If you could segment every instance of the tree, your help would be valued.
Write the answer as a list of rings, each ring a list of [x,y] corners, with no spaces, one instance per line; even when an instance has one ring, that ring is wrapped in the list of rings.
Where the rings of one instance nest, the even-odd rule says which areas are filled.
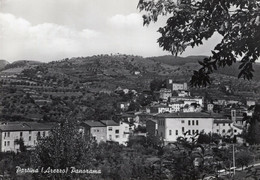
[[[250,163],[253,161],[253,157],[252,153],[251,153],[248,151],[243,150],[243,151],[238,152],[236,155],[236,163],[243,168],[245,166],[247,167],[249,164]]]
[[[165,81],[161,79],[155,79],[151,81],[150,84],[150,88],[152,92],[157,91],[158,91],[165,86]]]
[[[91,169],[94,161],[94,148],[95,144],[89,140],[84,136],[80,133],[75,122],[72,121],[70,116],[65,122],[60,123],[57,127],[53,129],[48,137],[40,139],[39,140],[32,158],[34,167],[42,167],[45,171],[49,168],[54,169],[64,169],[74,167],[78,169]],[[45,177],[52,177],[52,179],[75,179],[77,174],[63,173],[44,173],[38,175],[44,178]],[[88,176],[88,174],[80,174],[76,177],[83,176]],[[67,170],[70,171],[71,169]]]
[[[190,138],[192,139],[188,139],[185,137],[179,137],[175,143],[173,148],[170,148],[168,152],[165,150],[163,157],[165,163],[165,167],[170,170],[173,177],[172,179],[181,180],[185,180],[198,179],[202,178],[208,174],[214,173],[214,169],[212,165],[205,164],[205,150],[203,146],[198,143],[195,137]]]
[[[20,139],[17,139],[13,142],[18,145],[19,145],[19,148],[20,152],[25,152],[26,150],[26,146],[24,145],[24,141],[21,137]]]
[[[205,86],[210,83],[210,74],[219,67],[232,66],[235,62],[240,61],[239,71],[238,78],[242,77],[245,79],[252,79],[254,70],[253,69],[253,63],[259,58],[260,54],[260,0],[231,0],[227,1],[221,0],[178,0],[178,2],[169,0],[140,0],[138,4],[138,10],[148,12],[143,17],[143,21],[144,25],[149,25],[150,22],[156,22],[159,16],[167,16],[169,17],[164,27],[160,27],[158,31],[162,36],[158,39],[159,46],[175,55],[181,54],[188,46],[192,47],[202,45],[204,40],[208,39],[216,33],[220,34],[222,38],[221,42],[216,45],[211,56],[204,58],[204,60],[200,62],[201,68],[197,71],[195,71],[191,79],[191,85],[196,86]]]
[[[248,144],[249,143],[250,145],[255,144],[260,144],[260,105],[258,104],[256,104],[254,108],[254,112],[252,117],[245,116],[243,120],[246,121],[246,122],[249,127],[246,129],[245,129],[243,133]]]

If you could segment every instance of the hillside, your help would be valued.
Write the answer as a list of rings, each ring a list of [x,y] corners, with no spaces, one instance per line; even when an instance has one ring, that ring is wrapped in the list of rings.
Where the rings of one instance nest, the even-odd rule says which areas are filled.
[[[203,58],[207,57],[205,56],[195,56],[181,57],[169,55],[165,55],[167,56],[151,57],[146,58],[149,59],[150,59],[154,61],[166,64],[175,66],[178,65],[183,65],[189,63],[194,63],[194,64],[198,62],[199,60],[203,60]]]
[[[113,90],[118,86],[131,89],[144,89],[149,88],[149,82],[155,78],[176,77],[176,80],[183,81],[181,80],[187,81],[192,71],[188,65],[182,67],[178,66],[173,66],[158,62],[147,58],[143,58],[139,56],[121,55],[98,55],[98,56],[74,58],[42,64],[36,68],[34,72],[30,72],[26,71],[24,72],[26,76],[31,76],[30,78],[39,80],[39,74],[42,79],[40,81],[55,82],[58,86],[63,84],[70,85],[69,81],[73,82],[73,84],[78,83],[78,86],[86,86],[90,84],[89,88],[96,91],[104,89],[109,90]]]
[[[9,62],[5,60],[0,60],[0,70],[5,68],[5,66],[9,64]]]
[[[235,64],[231,67],[220,68],[218,71],[219,74],[225,74],[225,75],[238,77],[239,71],[240,73],[239,67],[240,63],[239,62]],[[253,65],[254,69],[254,75],[253,80],[258,81],[260,82],[260,64],[258,63],[256,63]]]
[[[17,61],[16,61],[12,63],[8,63],[4,68],[5,70],[15,68],[28,67],[42,64],[41,62],[37,61],[21,60]]]
[[[182,66],[184,67],[188,65],[192,67],[194,70],[199,68],[200,66],[197,62],[204,59],[207,56],[197,56],[179,57],[173,56],[167,55],[169,56],[150,57],[148,59],[158,62],[166,64],[173,66]],[[238,77],[239,71],[240,73],[239,67],[240,63],[238,62],[236,63],[230,67],[220,68],[215,73],[229,76]],[[260,81],[260,63],[255,63],[254,66],[254,75],[253,80],[258,81]]]

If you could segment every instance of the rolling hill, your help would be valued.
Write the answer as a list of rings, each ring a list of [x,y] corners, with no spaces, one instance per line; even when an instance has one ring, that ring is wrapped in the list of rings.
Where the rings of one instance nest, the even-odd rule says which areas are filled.
[[[5,66],[9,64],[9,62],[5,60],[0,60],[0,70],[5,68]]]

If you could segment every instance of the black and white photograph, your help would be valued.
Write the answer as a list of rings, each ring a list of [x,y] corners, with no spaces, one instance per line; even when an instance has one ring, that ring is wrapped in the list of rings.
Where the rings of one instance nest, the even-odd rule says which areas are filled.
[[[260,0],[0,0],[0,180],[260,180]]]

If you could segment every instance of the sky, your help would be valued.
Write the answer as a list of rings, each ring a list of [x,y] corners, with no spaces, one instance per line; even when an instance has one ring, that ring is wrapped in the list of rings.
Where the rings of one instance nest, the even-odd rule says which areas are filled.
[[[145,57],[167,55],[171,54],[158,46],[157,39],[161,36],[157,31],[159,27],[165,24],[166,17],[159,18],[158,22],[152,23],[148,26],[143,26],[142,16],[144,12],[140,12],[137,8],[138,0],[0,0],[0,59],[4,59],[10,62],[18,60],[36,60],[46,62],[74,57],[82,57],[103,54],[122,54],[137,55]],[[219,36],[215,35],[202,46],[197,48],[189,48],[180,56],[199,55],[210,55],[210,51],[220,40]]]

